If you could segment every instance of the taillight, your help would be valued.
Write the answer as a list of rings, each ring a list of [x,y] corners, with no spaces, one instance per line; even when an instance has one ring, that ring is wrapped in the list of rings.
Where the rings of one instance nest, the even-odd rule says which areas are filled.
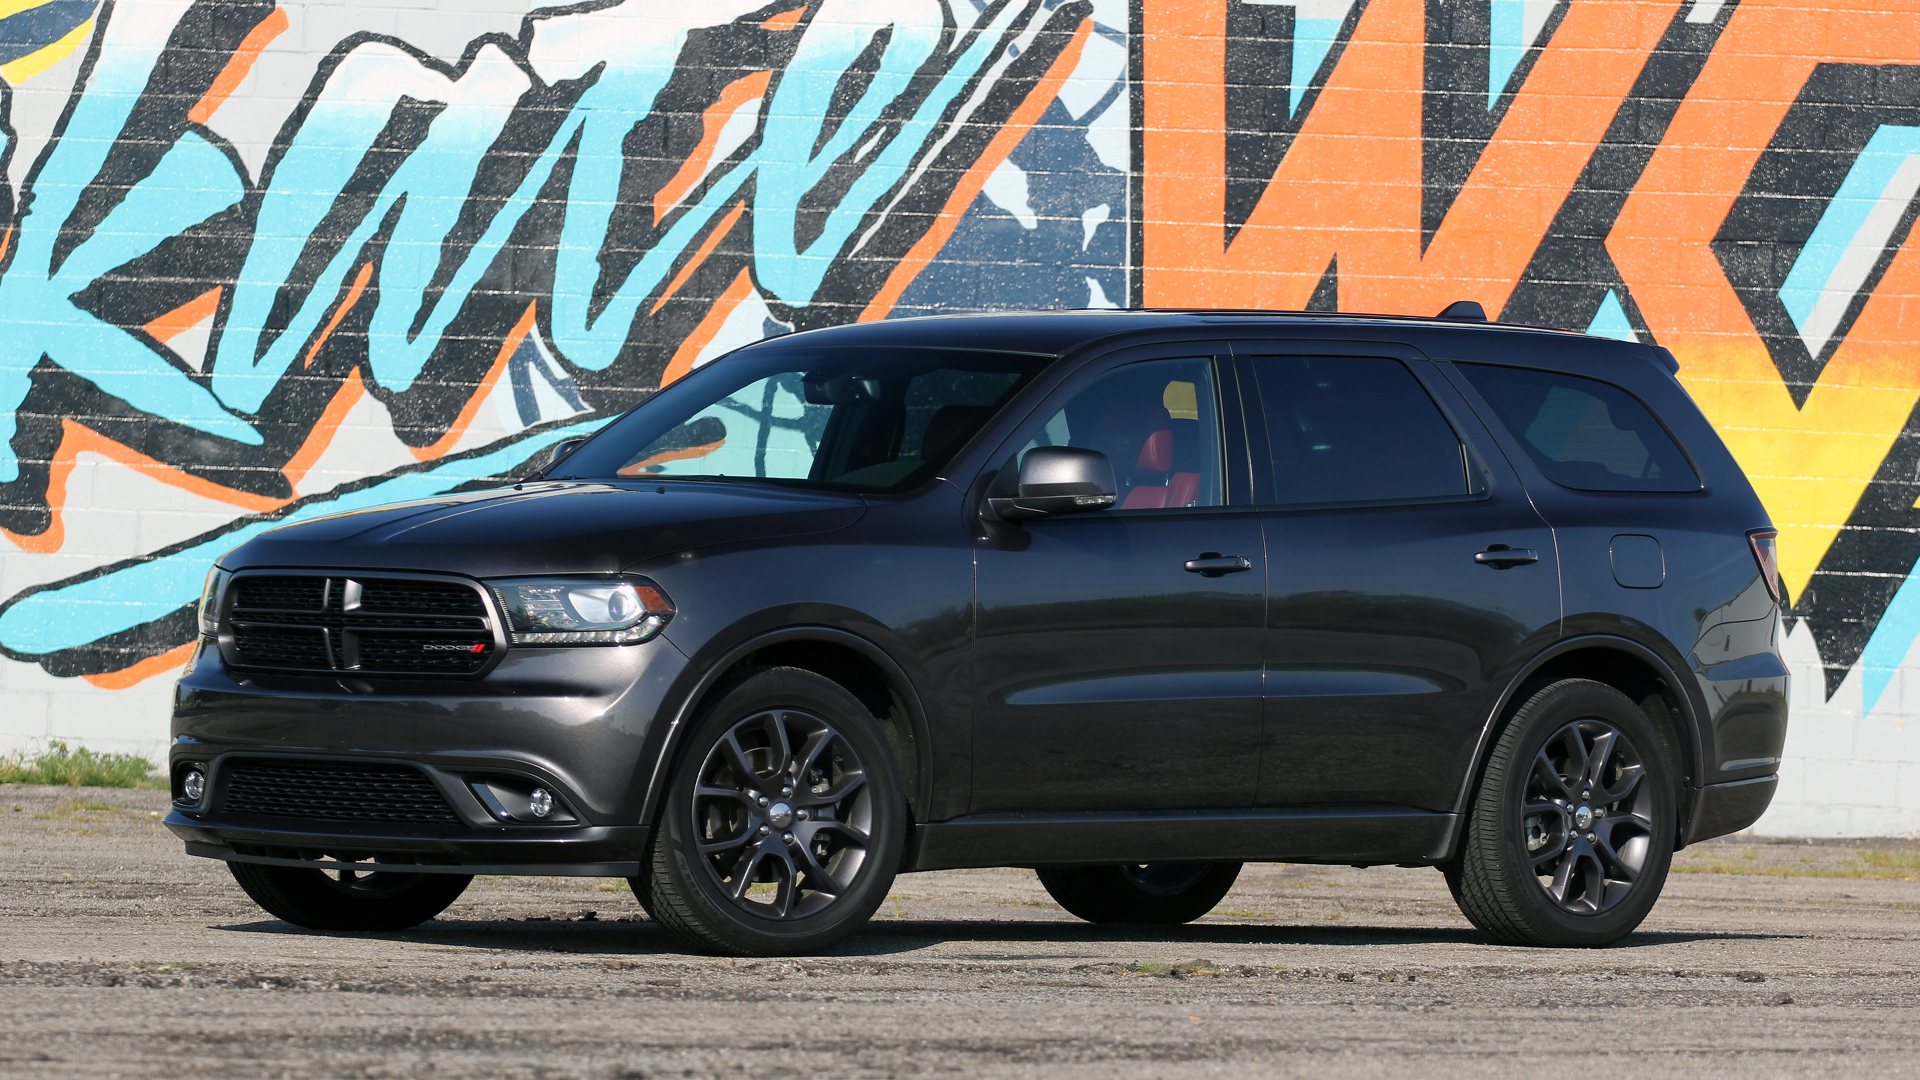
[[[1776,545],[1777,531],[1773,529],[1750,530],[1747,534],[1751,549],[1768,591],[1775,604],[1784,607],[1783,590],[1778,568]]]

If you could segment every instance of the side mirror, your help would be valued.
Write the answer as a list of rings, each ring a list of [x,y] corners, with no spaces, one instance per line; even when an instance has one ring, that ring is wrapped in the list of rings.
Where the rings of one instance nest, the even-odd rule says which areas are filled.
[[[549,470],[558,465],[588,441],[587,437],[573,437],[560,442],[552,448],[550,460],[546,468]]]
[[[1020,462],[1016,492],[1006,495],[991,493],[988,500],[990,509],[1003,520],[1016,521],[1109,508],[1117,502],[1117,486],[1113,469],[1107,457],[1099,451],[1069,446],[1035,447],[1027,452]]]

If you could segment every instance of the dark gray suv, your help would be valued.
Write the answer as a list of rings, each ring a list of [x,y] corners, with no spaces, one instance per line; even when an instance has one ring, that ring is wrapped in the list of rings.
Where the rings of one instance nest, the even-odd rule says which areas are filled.
[[[701,367],[516,482],[285,526],[238,547],[208,577],[199,647],[176,690],[170,825],[192,854],[226,860],[241,887],[271,914],[309,928],[394,930],[434,917],[478,874],[625,876],[652,917],[689,946],[738,954],[805,954],[860,928],[899,872],[1000,865],[1031,866],[1065,909],[1094,922],[1182,923],[1209,912],[1247,860],[1436,866],[1470,920],[1498,942],[1603,945],[1633,930],[1658,898],[1675,848],[1750,825],[1771,800],[1788,709],[1773,531],[1751,487],[1656,348],[1473,319],[1214,312],[1063,313],[950,317],[856,325],[767,340]]]

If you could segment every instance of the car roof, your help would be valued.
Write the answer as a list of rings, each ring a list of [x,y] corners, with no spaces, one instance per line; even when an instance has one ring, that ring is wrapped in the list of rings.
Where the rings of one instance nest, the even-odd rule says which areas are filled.
[[[1418,316],[1218,309],[1095,309],[939,315],[846,324],[770,339],[761,344],[971,348],[1057,355],[1089,342],[1129,333],[1185,329],[1190,330],[1308,328],[1316,330],[1346,329],[1377,332],[1386,329],[1422,334],[1436,332],[1468,333],[1509,332],[1588,340],[1604,340],[1554,328]]]

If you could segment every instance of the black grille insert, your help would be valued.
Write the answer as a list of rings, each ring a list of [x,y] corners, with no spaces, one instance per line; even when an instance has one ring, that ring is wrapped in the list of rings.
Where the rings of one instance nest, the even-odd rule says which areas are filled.
[[[262,574],[239,576],[225,624],[232,636],[233,659],[239,666],[300,671],[331,670],[369,674],[471,675],[485,669],[496,648],[490,606],[476,587],[458,581],[348,574],[339,576]]]
[[[236,631],[235,646],[243,661],[250,665],[310,669],[330,669],[334,666],[329,651],[326,631],[322,629],[273,626],[247,626]]]
[[[465,586],[394,579],[368,579],[363,582],[359,611],[365,614],[389,614],[459,616],[483,618],[487,615],[486,605],[475,591]]]
[[[314,612],[321,610],[324,604],[327,578],[256,577],[243,579],[239,582],[236,600],[236,605],[257,609],[279,609]]]
[[[404,823],[459,823],[459,819],[424,773],[404,765],[274,761],[240,761],[225,768],[223,811],[227,812],[320,820]]]

